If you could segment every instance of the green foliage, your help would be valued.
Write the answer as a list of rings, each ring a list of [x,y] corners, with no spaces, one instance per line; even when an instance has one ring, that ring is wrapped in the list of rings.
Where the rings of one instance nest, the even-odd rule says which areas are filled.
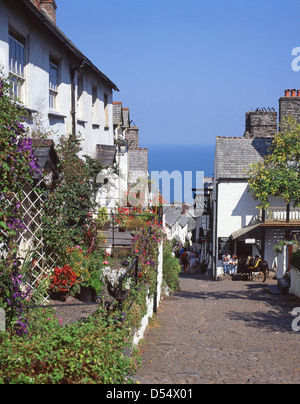
[[[97,215],[97,220],[99,224],[99,226],[102,226],[107,223],[109,219],[109,215],[106,207],[101,207]]]
[[[60,159],[59,166],[60,177],[57,185],[48,196],[46,203],[42,220],[43,224],[43,236],[49,249],[53,250],[66,261],[67,248],[74,245],[83,243],[88,249],[93,242],[93,248],[97,246],[98,228],[92,217],[95,207],[93,196],[94,192],[92,184],[96,173],[100,171],[101,167],[99,163],[89,158],[86,162],[78,156],[81,150],[79,137],[69,137],[61,136],[57,148],[58,154]]]
[[[291,259],[291,263],[294,267],[300,271],[300,249],[294,252],[293,253]]]
[[[293,203],[295,207],[300,205],[300,125],[296,123],[295,118],[287,118],[282,127],[282,131],[276,134],[269,153],[261,163],[251,165],[248,179],[250,190],[253,194],[260,202],[260,208],[266,209],[269,205],[269,196],[280,197],[287,203]]]
[[[170,290],[174,292],[179,290],[179,273],[181,272],[181,268],[179,264],[177,259],[172,255],[172,250],[171,245],[169,242],[165,242],[163,253],[163,277]]]
[[[23,384],[123,384],[131,382],[130,375],[134,375],[135,367],[134,359],[126,357],[123,353],[129,340],[130,330],[125,327],[121,327],[111,319],[107,319],[104,312],[100,311],[85,321],[62,327],[58,321],[49,310],[39,309],[35,314],[34,328],[30,329],[29,334],[23,338],[15,337],[11,339],[7,333],[0,333],[0,383]]]
[[[21,103],[12,97],[11,94],[9,82],[0,75],[0,179],[0,242],[6,243],[6,246],[15,251],[13,244],[13,238],[24,225],[21,221],[20,203],[22,192],[22,188],[25,182],[33,184],[32,174],[39,171],[37,163],[34,157],[31,139],[28,138],[28,132],[20,122],[25,121],[26,113]]]

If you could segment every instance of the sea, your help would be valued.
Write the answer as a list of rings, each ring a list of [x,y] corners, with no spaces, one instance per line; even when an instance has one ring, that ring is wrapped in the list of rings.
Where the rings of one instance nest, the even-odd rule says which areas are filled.
[[[160,172],[165,171],[171,174],[174,172],[180,172],[182,177],[182,190],[180,202],[185,202],[192,203],[193,199],[192,192],[186,191],[192,187],[196,189],[200,187],[201,178],[206,177],[213,177],[214,171],[214,165],[215,145],[204,145],[198,144],[189,145],[185,144],[183,145],[151,145],[147,146],[149,151],[148,155],[149,161],[149,172],[152,180],[154,180],[153,172]],[[175,181],[171,181],[170,192],[163,192],[162,185],[159,190],[163,193],[163,197],[169,202],[179,201],[178,192],[175,192]],[[188,172],[185,177],[183,176]]]

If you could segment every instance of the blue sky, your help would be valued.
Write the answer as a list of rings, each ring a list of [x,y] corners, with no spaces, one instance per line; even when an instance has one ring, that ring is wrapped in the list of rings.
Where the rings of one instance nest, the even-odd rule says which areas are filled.
[[[130,108],[131,119],[139,126],[142,147],[154,144],[215,144],[215,136],[242,136],[244,131],[245,112],[258,107],[273,107],[278,111],[278,100],[288,88],[300,88],[300,73],[292,70],[292,49],[300,46],[299,14],[300,10],[299,0],[150,0],[85,0],[57,0],[57,24],[62,30],[91,61],[117,85],[121,92],[114,92],[114,101],[123,101],[123,106]]]

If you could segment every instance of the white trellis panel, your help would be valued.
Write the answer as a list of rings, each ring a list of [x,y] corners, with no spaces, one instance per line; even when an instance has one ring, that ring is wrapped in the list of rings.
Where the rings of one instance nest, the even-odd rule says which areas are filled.
[[[45,248],[44,241],[42,235],[42,225],[41,220],[43,212],[45,194],[42,190],[42,184],[43,180],[41,179],[33,188],[26,182],[22,189],[22,198],[21,202],[16,194],[14,198],[7,201],[10,204],[16,204],[18,201],[21,205],[21,219],[25,226],[24,230],[20,231],[15,240],[21,258],[25,258],[28,252],[34,252],[34,260],[32,264],[32,271],[29,282],[27,280],[27,287],[29,286],[33,290],[37,290],[40,283],[44,281],[46,277],[53,272],[53,270],[57,265],[59,258],[56,253],[47,251]],[[42,302],[47,303],[49,300],[49,295],[47,295],[42,297]]]

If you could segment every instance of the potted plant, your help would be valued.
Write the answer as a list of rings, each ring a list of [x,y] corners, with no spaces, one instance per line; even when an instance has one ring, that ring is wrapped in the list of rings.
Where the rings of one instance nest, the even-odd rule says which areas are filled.
[[[106,207],[101,207],[97,215],[97,220],[100,230],[108,230],[111,226],[110,222],[109,221],[109,215]]]
[[[89,278],[80,285],[80,292],[77,296],[79,300],[86,302],[92,302],[96,300],[94,299],[99,299],[103,286],[103,282],[101,279],[101,270],[97,270],[92,272]]]
[[[69,265],[65,265],[65,266],[60,268],[58,267],[54,268],[54,272],[50,279],[50,295],[52,299],[56,300],[65,301],[70,292],[71,288],[76,284],[77,278],[75,273]]]

